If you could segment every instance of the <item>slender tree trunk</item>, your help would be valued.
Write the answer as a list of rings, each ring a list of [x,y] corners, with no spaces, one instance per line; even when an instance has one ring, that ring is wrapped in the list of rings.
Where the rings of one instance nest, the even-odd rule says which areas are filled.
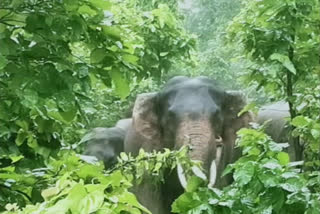
[[[293,100],[294,102],[293,95],[294,77],[291,71],[287,70],[286,73],[287,80],[286,89],[287,97],[287,101],[289,105],[289,110],[291,119],[295,118],[297,116],[297,112],[294,106],[293,105]],[[303,147],[304,146],[300,145],[300,140],[299,136],[297,137],[290,136],[292,137],[296,160],[302,160],[303,158]],[[294,50],[291,46],[289,49],[289,58],[291,62],[293,62]],[[290,134],[295,129],[294,127],[290,125]],[[294,38],[293,36],[293,40],[294,42]]]

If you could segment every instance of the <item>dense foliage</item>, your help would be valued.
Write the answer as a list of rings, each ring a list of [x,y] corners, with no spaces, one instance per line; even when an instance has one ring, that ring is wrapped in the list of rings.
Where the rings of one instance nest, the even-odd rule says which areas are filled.
[[[40,191],[32,188],[33,180],[24,179],[32,174],[32,169],[43,166],[51,156],[56,156],[58,151],[62,148],[70,148],[69,144],[76,143],[86,129],[92,127],[91,120],[95,121],[100,115],[95,113],[103,108],[111,102],[123,99],[129,95],[130,89],[129,82],[138,83],[142,78],[149,77],[160,78],[163,73],[167,72],[174,61],[187,60],[194,41],[179,25],[179,20],[166,4],[159,4],[152,8],[142,8],[139,1],[97,0],[69,0],[61,1],[25,0],[5,0],[0,2],[0,144],[0,171],[0,203],[1,207],[8,202],[18,201],[25,196],[31,197],[33,191]],[[122,112],[114,113],[114,119],[109,118],[106,125],[111,125],[112,121],[118,120]],[[121,110],[113,105],[107,114]],[[22,184],[29,187],[20,188]]]
[[[215,213],[314,214],[320,212],[320,140],[320,36],[320,0],[266,0],[262,1],[238,0],[188,0],[182,1],[170,0],[0,0],[0,210],[7,214],[65,213],[149,213],[129,190],[133,184],[141,181],[145,172],[153,175],[156,182],[164,182],[164,170],[173,170],[178,162],[187,168],[194,164],[186,156],[187,149],[173,152],[167,150],[162,153],[146,153],[142,151],[136,159],[122,152],[117,167],[104,170],[101,164],[78,154],[81,150],[76,142],[88,129],[99,126],[113,126],[117,120],[129,116],[136,94],[157,90],[163,81],[174,75],[206,75],[218,80],[227,88],[241,89],[247,92],[258,103],[280,100],[288,101],[290,108],[291,134],[296,137],[296,146],[304,162],[289,163],[288,154],[282,151],[286,144],[278,144],[263,133],[263,128],[241,130],[238,144],[243,150],[242,158],[227,168],[226,173],[233,173],[234,183],[222,190],[207,188],[207,182],[195,176],[190,178],[186,192],[177,199],[172,206],[173,213]],[[255,105],[247,105],[246,111]]]
[[[320,54],[319,50],[320,44],[320,12],[320,2],[317,0],[306,1],[302,0],[284,0],[280,1],[243,1],[243,7],[241,12],[234,20],[230,28],[230,38],[234,44],[241,45],[243,52],[251,62],[246,73],[246,83],[250,85],[253,81],[258,83],[258,89],[262,87],[274,100],[285,100],[289,103],[292,126],[297,127],[294,131],[295,139],[296,156],[301,160],[304,155],[308,159],[307,166],[319,167],[319,160],[320,116],[319,114],[320,110],[319,83],[320,73]],[[301,141],[304,141],[304,147],[301,146]],[[305,154],[301,153],[305,150]]]
[[[289,145],[274,142],[265,134],[260,130],[246,129],[242,129],[239,133],[240,138],[237,144],[242,148],[243,154],[241,158],[235,163],[231,165],[226,169],[225,174],[233,172],[234,183],[222,190],[205,188],[201,182],[195,180],[187,185],[193,186],[185,193],[178,198],[172,206],[175,213],[213,213],[234,214],[239,213],[254,214],[258,213],[269,214],[285,214],[289,213],[296,214],[314,214],[320,212],[320,195],[319,191],[320,177],[320,172],[301,174],[295,165],[300,163],[290,163],[288,154],[281,150]],[[313,192],[318,189],[318,192]]]
[[[138,156],[134,158],[123,153],[119,158],[119,163],[113,168],[104,172],[102,162],[94,162],[87,157],[77,155],[73,152],[68,151],[64,152],[58,160],[51,159],[47,165],[47,168],[39,169],[28,176],[30,181],[32,178],[34,182],[28,185],[38,185],[45,182],[48,186],[41,191],[44,202],[33,205],[28,205],[24,208],[20,208],[16,203],[6,205],[7,212],[4,214],[32,214],[37,213],[41,214],[68,213],[81,213],[85,214],[90,213],[133,213],[138,214],[143,212],[150,213],[147,209],[140,205],[133,193],[128,190],[135,182],[141,181],[142,176],[146,173],[150,173],[154,178],[154,183],[162,182],[164,176],[163,173],[165,169],[172,170],[178,162],[191,165],[193,164],[186,157],[187,148],[173,152],[167,150],[163,153],[145,153],[141,150]]]

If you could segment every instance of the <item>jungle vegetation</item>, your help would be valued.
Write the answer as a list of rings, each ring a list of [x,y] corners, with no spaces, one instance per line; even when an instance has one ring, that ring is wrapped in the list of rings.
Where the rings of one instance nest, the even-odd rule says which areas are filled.
[[[225,173],[233,172],[234,183],[221,190],[207,188],[204,181],[197,177],[190,180],[186,192],[173,203],[172,212],[184,214],[217,213],[280,214],[284,213],[305,214],[320,214],[320,11],[320,0],[265,0],[261,1],[243,0],[34,0],[0,0],[0,212],[5,214],[94,213],[137,213],[148,212],[128,189],[136,182],[140,182],[144,173],[153,173],[156,182],[163,182],[164,170],[174,168],[178,162],[191,166],[192,162],[186,158],[186,150],[146,153],[141,151],[138,157],[134,158],[127,154],[121,153],[117,167],[105,170],[101,163],[90,163],[79,156],[82,150],[78,143],[81,138],[89,129],[99,126],[112,127],[118,119],[127,117],[137,94],[157,90],[172,76],[181,75],[194,76],[205,75],[216,80],[229,89],[242,90],[249,95],[250,104],[244,109],[255,111],[264,103],[281,100],[289,102],[291,133],[300,149],[303,162],[292,164],[281,146],[263,132],[263,126],[252,129],[242,129],[239,133],[238,145],[243,148],[243,157],[227,168]]]

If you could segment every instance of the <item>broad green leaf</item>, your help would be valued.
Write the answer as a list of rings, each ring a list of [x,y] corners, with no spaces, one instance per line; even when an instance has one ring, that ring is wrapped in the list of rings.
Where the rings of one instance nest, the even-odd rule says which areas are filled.
[[[81,14],[86,14],[90,16],[94,16],[98,13],[97,12],[87,5],[81,5],[83,6],[79,7],[78,12]]]
[[[38,93],[36,91],[28,89],[26,89],[23,91],[23,95],[21,103],[22,104],[26,107],[28,108],[32,108],[38,104],[39,98]]]
[[[148,214],[151,214],[151,212],[139,203],[135,195],[132,193],[128,191],[124,191],[123,193],[118,195],[119,202],[123,203],[128,204],[135,207],[140,209],[144,212]]]
[[[128,157],[126,153],[122,152],[120,154],[121,159],[125,161],[128,161]]]
[[[27,144],[28,146],[36,151],[37,146],[38,148],[38,143],[36,138],[34,137],[32,133],[29,133],[27,139]]]
[[[270,56],[271,61],[272,60],[275,60],[281,63],[282,63],[283,66],[288,69],[291,73],[296,74],[296,70],[294,65],[290,60],[288,56],[282,54],[276,53],[275,53]]]
[[[137,56],[128,54],[126,54],[122,56],[122,59],[126,62],[136,65],[137,65],[137,62],[139,59]]]
[[[124,99],[130,94],[130,90],[129,85],[126,79],[124,78],[123,77],[121,73],[117,71],[113,70],[110,73],[112,79],[115,85],[116,93],[123,99]]]
[[[189,192],[195,192],[198,188],[199,187],[204,184],[204,183],[203,179],[202,179],[197,176],[192,176],[188,181],[186,191]]]
[[[99,189],[101,190],[98,190],[91,192],[85,196],[82,200],[80,200],[77,204],[72,210],[75,213],[83,214],[92,213],[96,212],[102,205],[104,201],[104,189]]]
[[[53,196],[57,195],[60,191],[61,190],[57,187],[51,187],[47,189],[46,189],[41,192],[41,194],[45,201],[47,201]]]
[[[105,49],[99,48],[96,49],[91,52],[90,58],[91,62],[92,63],[99,63],[105,58],[107,53]]]
[[[175,213],[188,213],[188,211],[202,204],[203,202],[196,199],[200,199],[201,198],[197,197],[197,192],[187,192],[178,197],[178,199],[171,205],[172,209],[172,212]]]
[[[292,125],[298,127],[304,127],[308,125],[309,123],[308,119],[306,117],[302,116],[298,116],[294,118],[291,122]]]
[[[258,109],[255,103],[252,102],[248,104],[238,113],[238,117],[245,113],[249,111],[251,111],[255,113],[259,112],[258,111]]]
[[[277,154],[277,158],[279,161],[281,165],[286,166],[290,161],[290,159],[288,153],[284,152],[281,152]]]
[[[268,161],[267,159],[267,162],[263,164],[263,167],[269,169],[273,170],[278,169],[282,168],[281,167],[281,166],[277,160],[273,159],[269,159]]]
[[[77,0],[64,0],[64,3],[67,10],[72,11],[76,11],[79,7],[79,3],[78,5],[79,1]]]
[[[70,123],[76,118],[78,112],[76,108],[75,108],[73,109],[72,109],[69,111],[64,112],[60,111],[59,113],[65,122]]]
[[[240,168],[235,170],[234,174],[233,175],[234,180],[241,186],[242,186],[250,182],[253,176],[255,171],[255,167],[254,163],[250,161],[251,162],[247,162]]]
[[[6,59],[7,58],[2,55],[1,54],[0,52],[0,69],[2,69],[8,64],[8,60]]]
[[[109,10],[111,8],[112,4],[110,1],[106,0],[90,0],[90,1],[95,7],[100,8],[104,10]]]
[[[267,207],[269,208],[264,209],[261,213],[262,214],[272,214],[272,206]]]
[[[311,133],[315,140],[316,139],[320,139],[320,130],[316,129],[311,129]]]
[[[29,123],[25,120],[18,120],[14,122],[16,123],[15,124],[22,128],[26,133],[29,129]]]
[[[169,52],[162,52],[161,51],[160,56],[163,57],[169,54]]]
[[[260,171],[260,173],[258,175],[259,180],[261,181],[265,188],[267,188],[274,187],[278,185],[280,180],[279,181],[279,176],[269,173],[271,172],[266,172]]]
[[[25,157],[23,155],[19,155],[17,156],[13,154],[12,154],[10,155],[9,156],[12,161],[11,163],[15,163],[19,161]]]
[[[17,146],[21,146],[27,138],[28,134],[24,131],[21,129],[20,129],[17,136],[15,140],[15,142]]]
[[[303,185],[299,178],[291,178],[287,180],[286,181],[286,182],[279,185],[283,188],[283,189],[289,192],[296,192],[301,191],[301,190],[303,186]]]
[[[102,29],[105,35],[107,36],[111,36],[115,38],[116,39],[121,40],[122,32],[122,31],[119,27],[113,26],[103,26]]]

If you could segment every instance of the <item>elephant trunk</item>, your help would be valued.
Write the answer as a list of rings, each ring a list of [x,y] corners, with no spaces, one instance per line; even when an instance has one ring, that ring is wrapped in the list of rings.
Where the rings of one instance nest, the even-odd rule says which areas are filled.
[[[214,185],[216,180],[217,174],[218,165],[221,157],[221,147],[216,146],[217,142],[216,137],[209,120],[203,119],[204,120],[191,121],[187,121],[180,124],[176,137],[176,145],[179,149],[181,146],[188,145],[190,148],[189,157],[193,160],[203,161],[203,167],[206,173],[207,174],[203,173],[198,167],[192,167],[192,172],[199,177],[205,179],[207,178],[206,174],[209,176],[209,185],[212,186]],[[182,186],[186,189],[187,181],[185,174],[181,165],[177,166],[179,180]]]

